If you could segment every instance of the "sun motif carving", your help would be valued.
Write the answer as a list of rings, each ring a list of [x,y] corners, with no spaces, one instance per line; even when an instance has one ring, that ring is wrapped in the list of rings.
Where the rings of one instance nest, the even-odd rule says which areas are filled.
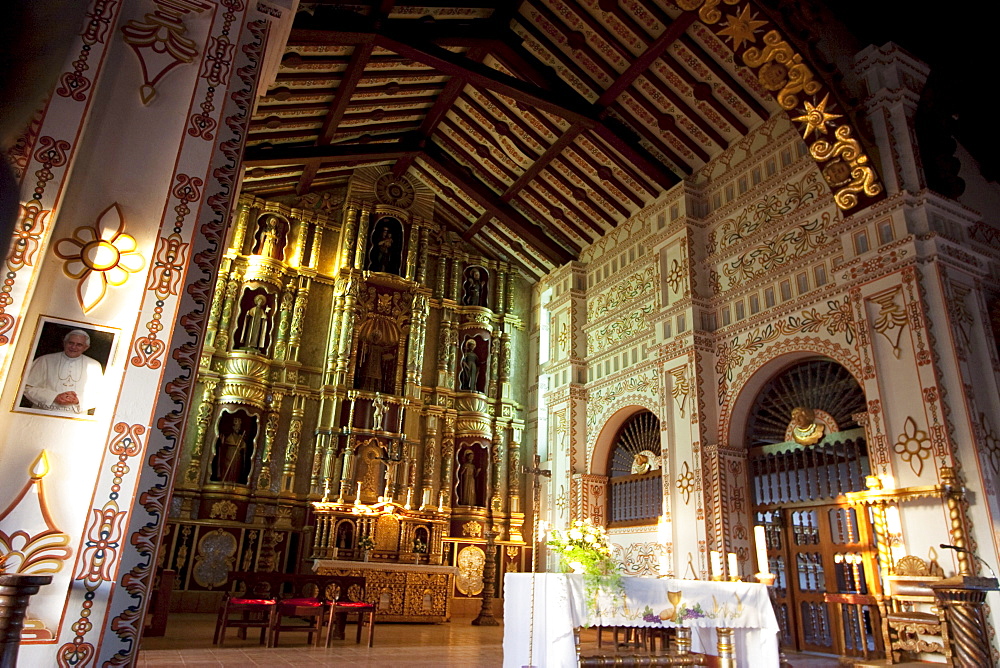
[[[752,43],[756,41],[755,35],[761,27],[767,24],[767,21],[757,19],[751,14],[749,5],[746,5],[740,15],[729,15],[727,18],[726,27],[719,30],[719,34],[730,38],[733,42],[733,49],[737,51],[744,42],[748,41]]]
[[[77,295],[82,310],[87,313],[99,304],[106,295],[108,285],[117,287],[125,284],[131,273],[135,273],[145,268],[145,260],[137,250],[137,243],[133,237],[124,233],[125,221],[119,206],[116,201],[102,212],[93,225],[77,227],[70,237],[59,239],[55,245],[55,254],[64,261],[63,271],[71,279],[78,280]]]
[[[406,208],[412,205],[414,200],[415,194],[414,188],[407,179],[394,177],[391,173],[387,173],[380,176],[376,181],[374,185],[375,195],[379,202]]]
[[[816,105],[808,101],[804,101],[804,105],[806,113],[791,120],[805,123],[803,129],[803,138],[807,139],[811,133],[822,134],[826,134],[827,130],[826,124],[836,119],[842,117],[842,115],[829,113],[825,110],[828,103],[829,93]]]

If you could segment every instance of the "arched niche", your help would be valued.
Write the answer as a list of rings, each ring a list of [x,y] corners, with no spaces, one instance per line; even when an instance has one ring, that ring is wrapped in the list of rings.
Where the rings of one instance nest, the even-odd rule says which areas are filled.
[[[393,274],[402,276],[405,239],[402,221],[398,217],[391,215],[379,215],[370,226],[366,247],[366,260],[364,268],[369,271]]]

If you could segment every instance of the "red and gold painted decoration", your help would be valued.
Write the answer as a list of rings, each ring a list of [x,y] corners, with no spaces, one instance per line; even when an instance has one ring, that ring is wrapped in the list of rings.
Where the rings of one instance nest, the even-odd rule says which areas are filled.
[[[184,36],[187,30],[183,23],[184,15],[193,12],[201,12],[213,7],[209,3],[198,0],[160,0],[155,2],[156,11],[146,14],[142,20],[132,20],[122,28],[124,42],[130,46],[138,58],[142,69],[144,83],[140,88],[140,96],[143,104],[149,104],[156,95],[155,87],[164,76],[178,65],[191,63],[198,53],[196,43]]]
[[[124,232],[125,220],[119,204],[115,201],[101,213],[92,225],[77,227],[70,237],[55,241],[55,255],[64,261],[63,270],[67,277],[78,281],[76,293],[81,307],[85,314],[98,305],[106,295],[108,286],[119,287],[127,282],[130,274],[143,270],[146,261],[138,251],[135,239]]]
[[[112,477],[106,500],[101,507],[92,507],[84,534],[75,572],[75,580],[81,582],[85,591],[77,620],[72,624],[73,638],[59,648],[57,659],[59,668],[90,665],[96,651],[95,645],[87,638],[95,627],[91,618],[98,592],[103,587],[109,587],[114,578],[114,571],[117,567],[124,536],[127,511],[119,505],[122,484],[130,471],[128,460],[141,454],[144,450],[143,436],[147,430],[144,426],[119,422],[113,426],[113,436],[107,450],[114,462],[109,468]]]
[[[811,156],[820,166],[821,173],[834,194],[834,200],[841,210],[848,213],[858,210],[883,195],[884,190],[848,119],[836,113],[828,84],[816,76],[803,57],[770,21],[752,9],[752,3],[739,0],[676,0],[676,4],[685,11],[696,12],[700,20],[733,50],[736,61],[751,69],[760,86],[771,94],[799,127],[808,144]]]

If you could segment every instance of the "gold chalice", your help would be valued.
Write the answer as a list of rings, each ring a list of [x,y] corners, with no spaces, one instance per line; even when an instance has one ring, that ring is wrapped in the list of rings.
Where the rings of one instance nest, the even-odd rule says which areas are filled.
[[[671,607],[663,610],[659,616],[663,621],[675,619],[678,614],[678,606],[682,599],[682,594],[681,590],[675,591],[668,590],[667,597]]]

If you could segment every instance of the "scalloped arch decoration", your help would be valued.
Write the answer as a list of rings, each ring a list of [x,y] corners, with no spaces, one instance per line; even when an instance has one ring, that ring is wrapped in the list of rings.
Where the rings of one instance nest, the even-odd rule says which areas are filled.
[[[588,473],[607,475],[606,466],[607,458],[614,441],[614,437],[621,425],[631,416],[644,409],[649,411],[660,420],[661,429],[665,428],[660,406],[654,402],[652,398],[643,394],[633,393],[620,398],[608,406],[598,418],[597,422],[602,425],[599,430],[588,430],[587,454]]]
[[[767,379],[758,377],[759,372],[767,366],[777,366],[810,356],[818,355],[827,357],[844,366],[863,388],[864,386],[861,361],[846,348],[838,344],[813,337],[795,337],[769,346],[742,368],[732,383],[728,398],[722,404],[720,408],[718,442],[731,444],[735,447],[742,447],[742,436],[733,435],[733,415],[737,413],[737,407],[744,404],[748,409],[757,392]],[[744,420],[738,425],[741,429],[745,427]]]

